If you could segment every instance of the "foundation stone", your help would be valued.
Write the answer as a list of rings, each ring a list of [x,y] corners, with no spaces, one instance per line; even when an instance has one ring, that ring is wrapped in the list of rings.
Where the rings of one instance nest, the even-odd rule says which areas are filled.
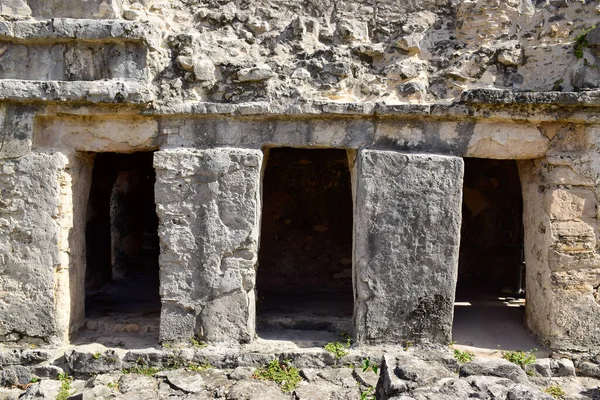
[[[387,151],[361,150],[358,154],[356,173],[356,195],[355,226],[362,228],[355,231],[355,336],[360,343],[400,342],[425,339],[440,342],[450,341],[457,274],[461,213],[463,162],[460,158],[431,155],[405,154]]]
[[[217,148],[208,150],[190,149],[162,150],[156,153],[154,163],[157,174],[155,191],[159,221],[162,308],[160,331],[161,341],[186,341],[195,336],[211,342],[249,342],[254,336],[255,301],[254,296],[255,272],[257,257],[259,221],[259,180],[263,153],[257,150]]]

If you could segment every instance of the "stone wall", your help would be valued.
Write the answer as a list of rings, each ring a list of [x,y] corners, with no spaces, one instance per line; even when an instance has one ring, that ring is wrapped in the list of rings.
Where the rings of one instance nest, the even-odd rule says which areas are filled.
[[[518,160],[523,192],[528,297],[526,326],[555,349],[583,350],[600,347],[598,296],[598,200],[600,183],[598,70],[600,38],[598,5],[589,1],[471,1],[377,2],[316,0],[306,3],[257,0],[243,2],[91,0],[81,1],[0,0],[0,226],[0,340],[63,343],[84,324],[85,224],[93,157],[87,153],[155,151],[156,200],[161,241],[161,341],[185,341],[195,336],[213,342],[254,340],[255,270],[259,242],[263,151],[273,147],[337,148],[357,155],[353,175],[354,233],[355,338],[361,343],[425,339],[448,341],[457,262],[462,157]]]

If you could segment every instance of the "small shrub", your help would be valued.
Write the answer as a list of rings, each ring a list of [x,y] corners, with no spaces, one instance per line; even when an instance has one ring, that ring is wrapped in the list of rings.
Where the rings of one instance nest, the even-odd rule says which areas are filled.
[[[73,380],[74,379],[67,374],[68,373],[61,373],[58,375],[58,379],[61,383],[61,386],[56,398],[56,400],[65,400],[73,394],[72,391],[71,384]]]
[[[213,368],[213,367],[210,363],[206,362],[202,364],[197,363],[193,362],[190,362],[186,367],[187,370],[195,372],[198,372]]]
[[[538,350],[534,349],[528,352],[518,351],[502,351],[501,353],[503,358],[507,360],[524,368],[528,365],[535,363],[536,359],[534,352]]]
[[[160,371],[162,370],[160,369],[155,367],[151,367],[146,365],[138,365],[130,368],[126,368],[122,370],[123,375],[124,374],[137,374],[149,376],[151,377]]]
[[[371,386],[370,386],[363,391],[362,391],[360,396],[360,400],[376,400],[376,397],[374,392],[374,388]]]
[[[206,343],[194,337],[193,337],[191,338],[190,339],[190,344],[194,347],[200,348],[204,348],[208,346]]]
[[[564,397],[565,393],[563,389],[558,385],[554,385],[544,389],[544,392],[548,394],[556,399],[561,399]]]
[[[288,393],[297,388],[298,384],[302,379],[299,374],[299,370],[290,365],[290,361],[288,360],[281,361],[274,359],[268,365],[255,371],[252,377],[255,379],[272,381],[278,384],[283,392]]]
[[[454,356],[459,363],[466,363],[472,361],[475,357],[475,355],[471,352],[466,351],[462,351],[458,349],[454,349]]]
[[[588,32],[595,28],[595,24],[594,26],[584,30],[581,34],[577,36],[575,40],[573,53],[576,58],[579,59],[583,58],[584,53],[583,55],[584,50],[588,47],[588,44],[586,36]]]
[[[377,376],[379,371],[379,367],[378,365],[371,362],[369,358],[367,358],[363,360],[362,369],[363,372],[366,372],[370,370],[374,372]]]
[[[347,339],[346,343],[344,344],[340,342],[333,342],[327,343],[324,347],[324,349],[333,354],[337,360],[345,356],[349,353],[347,349],[349,348],[351,344],[351,340]]]

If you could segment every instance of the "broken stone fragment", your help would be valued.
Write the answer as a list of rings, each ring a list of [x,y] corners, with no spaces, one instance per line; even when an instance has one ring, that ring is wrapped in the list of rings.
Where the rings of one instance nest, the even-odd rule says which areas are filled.
[[[292,78],[301,79],[307,79],[311,77],[309,71],[304,68],[298,68],[293,72],[292,77]]]
[[[587,45],[591,47],[595,47],[600,46],[600,27],[596,27],[587,33],[586,36]]]
[[[523,54],[522,50],[517,48],[509,49],[502,50],[498,56],[498,62],[504,65],[511,66],[515,66],[519,65],[523,63]]]
[[[246,68],[239,71],[237,75],[239,81],[244,82],[255,82],[260,81],[267,80],[271,78],[275,75],[269,65],[264,64],[254,67],[250,68]]]
[[[368,41],[368,26],[366,22],[356,21],[358,20],[341,19],[337,25],[336,31],[336,35],[341,41],[346,42],[361,42]]]
[[[0,15],[4,16],[15,17],[19,16],[22,17],[27,17],[31,16],[31,9],[24,0],[0,0]]]
[[[10,366],[4,367],[2,371],[0,371],[0,386],[4,386],[8,387],[20,385],[24,385],[30,382],[32,377],[30,371],[26,367],[17,365],[18,366]]]
[[[251,18],[247,21],[246,25],[255,35],[259,35],[263,33],[267,32],[270,30],[270,26],[268,22],[267,21],[263,21],[257,18]]]
[[[396,41],[395,46],[401,49],[411,53],[419,53],[421,50],[420,43],[423,38],[423,33],[413,33],[406,36],[401,37]]]
[[[211,81],[215,79],[215,67],[212,61],[207,59],[198,59],[193,57],[185,56],[179,56],[177,59],[178,64],[183,70],[193,72],[197,80],[202,81]]]

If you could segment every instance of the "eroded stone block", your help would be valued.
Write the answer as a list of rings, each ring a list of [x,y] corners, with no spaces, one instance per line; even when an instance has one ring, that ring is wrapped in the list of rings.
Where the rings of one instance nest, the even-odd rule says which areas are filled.
[[[443,156],[407,154],[385,151],[363,150],[358,153],[356,172],[355,251],[355,278],[356,294],[355,305],[356,337],[359,342],[375,343],[425,339],[447,343],[450,339],[457,272],[460,231],[463,167],[463,159]]]
[[[254,337],[254,289],[258,242],[259,210],[259,179],[263,153],[257,150],[217,148],[208,150],[190,149],[165,150],[157,152],[154,161],[157,177],[155,188],[161,245],[160,263],[161,267],[161,293],[162,303],[160,337],[162,341],[186,341],[197,335],[208,341],[219,342],[235,341],[248,342]]]
[[[9,158],[16,158],[27,154],[31,149],[33,130],[33,122],[35,111],[35,107],[12,104],[0,104],[0,159]]]
[[[33,16],[37,18],[85,18],[114,19],[120,17],[122,0],[89,0],[85,1],[75,0],[27,0]]]
[[[30,153],[20,159],[0,161],[0,340],[13,341],[22,339],[48,341],[57,336],[57,317],[55,312],[57,269],[61,264],[60,240],[61,232],[58,220],[60,216],[62,174],[67,162],[66,156],[59,154]]]

